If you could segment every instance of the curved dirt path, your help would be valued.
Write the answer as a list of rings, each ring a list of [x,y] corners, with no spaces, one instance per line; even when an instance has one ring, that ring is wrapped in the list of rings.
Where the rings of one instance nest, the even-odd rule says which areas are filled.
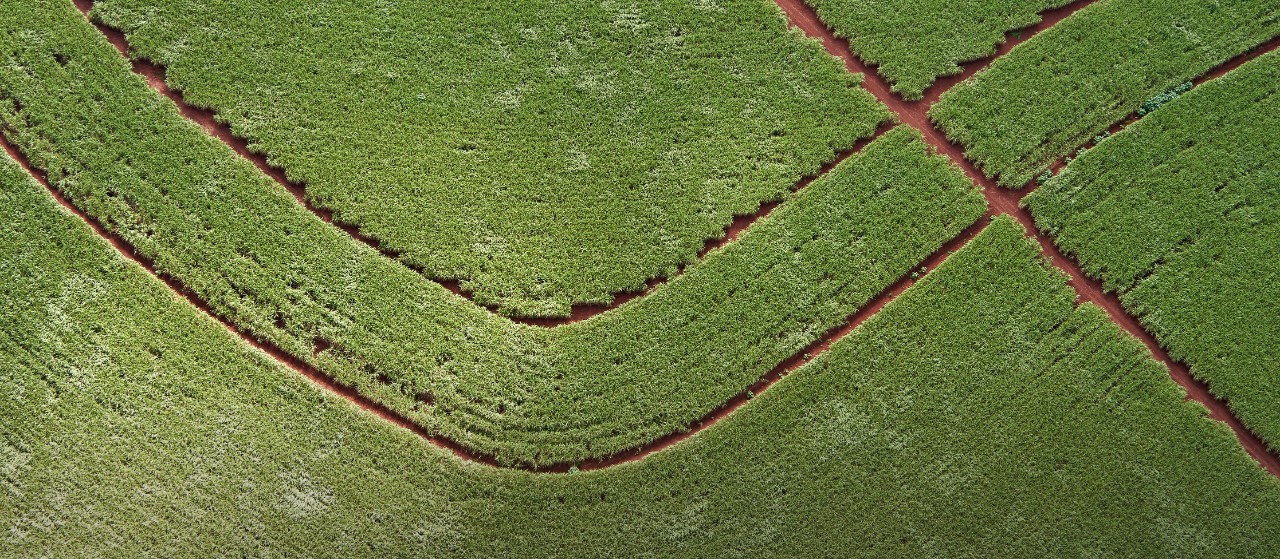
[[[1069,275],[1068,283],[1077,292],[1077,302],[1092,302],[1105,310],[1113,322],[1144,343],[1154,358],[1166,366],[1172,378],[1187,391],[1187,399],[1197,401],[1207,408],[1211,417],[1227,424],[1245,449],[1262,467],[1275,476],[1280,477],[1280,455],[1269,450],[1264,442],[1244,426],[1231,410],[1227,402],[1211,394],[1207,383],[1193,377],[1185,364],[1173,360],[1165,349],[1124,308],[1115,294],[1104,292],[1100,281],[1089,277],[1070,259],[1063,254],[1048,236],[1037,228],[1029,212],[1020,206],[1021,199],[1035,189],[1035,183],[1017,191],[1001,188],[967,159],[962,148],[948,139],[928,120],[927,111],[943,92],[966,78],[965,74],[948,78],[943,84],[935,83],[920,101],[907,101],[892,93],[888,82],[851,52],[848,42],[839,38],[820,20],[815,11],[801,0],[775,0],[788,16],[794,26],[819,39],[832,55],[844,60],[848,69],[864,75],[863,86],[898,115],[902,122],[922,131],[926,141],[958,165],[979,185],[993,212],[1014,216],[1041,246],[1041,251],[1054,266]],[[1094,1],[1085,0],[1054,11],[1053,16],[1022,32],[1018,38],[1006,42],[991,58],[967,63],[966,72],[975,73],[1022,42]],[[1223,75],[1247,61],[1280,47],[1280,36],[1249,52],[1235,57],[1193,81],[1197,85]],[[1137,119],[1132,116],[1111,128],[1116,131]],[[1060,169],[1063,163],[1060,159],[1053,169]]]
[[[844,61],[849,71],[864,74],[863,86],[894,112],[902,122],[919,130],[930,145],[960,166],[981,189],[990,207],[987,217],[1006,213],[1017,219],[1037,241],[1049,262],[1066,273],[1079,301],[1091,301],[1103,308],[1120,327],[1141,340],[1192,398],[1208,408],[1210,416],[1229,425],[1250,455],[1272,474],[1280,477],[1280,457],[1273,453],[1234,416],[1226,402],[1213,396],[1204,382],[1194,379],[1184,365],[1173,360],[1122,306],[1115,295],[1103,292],[1100,282],[1089,278],[1041,232],[1019,202],[1034,186],[1015,191],[1000,188],[968,161],[962,149],[937,130],[927,118],[928,107],[946,90],[989,65],[996,58],[1095,0],[1083,0],[1043,14],[1043,21],[1006,40],[991,57],[965,63],[961,74],[939,79],[919,101],[910,102],[892,94],[888,83],[850,51],[847,41],[838,38],[802,0],[775,0],[795,27],[820,40],[829,53]],[[139,257],[127,243],[105,230],[94,219],[75,207],[30,166],[25,156],[0,135],[0,145],[60,203],[111,244],[124,257],[136,263],[237,336],[313,382],[388,421],[413,432],[463,459],[502,468],[490,458],[474,455],[452,441],[435,436],[402,417],[276,348],[245,335],[216,315],[177,280],[157,274],[151,263]],[[845,325],[825,334],[817,342],[778,365],[774,370],[691,426],[687,432],[674,433],[632,451],[578,465],[582,469],[599,469],[639,459],[689,438],[737,410],[793,370],[829,348],[917,281],[908,274],[897,280],[848,319]],[[144,61],[133,61],[134,72],[141,74],[154,89],[174,101],[182,115],[194,121],[281,184],[320,219],[333,223],[330,212],[307,203],[304,187],[290,182],[282,170],[271,166],[262,155],[249,152],[246,143],[232,135],[228,127],[217,122],[212,112],[189,106],[178,93],[167,88],[161,68]],[[932,270],[981,231],[990,220],[982,218],[916,266]],[[777,203],[766,203],[753,215],[736,217],[721,239],[709,242],[699,257],[735,239],[741,231],[771,212]],[[1280,37],[1251,52],[1235,58],[1196,80],[1196,84],[1218,77],[1250,59],[1280,47]],[[544,327],[581,320],[645,293],[641,292],[617,297],[612,305],[595,310],[575,310],[576,319],[539,319]],[[127,59],[129,50],[122,33],[93,23]],[[394,258],[352,226],[334,223],[356,238]],[[839,155],[816,176],[820,176],[871,140],[865,140]],[[73,0],[76,6],[88,17],[93,0]],[[567,471],[573,464],[559,464],[535,471]],[[797,183],[797,190],[809,184],[813,177]]]
[[[264,154],[251,151],[246,140],[235,135],[229,125],[219,122],[214,111],[189,104],[181,92],[170,88],[167,83],[164,68],[149,60],[131,57],[128,41],[122,32],[95,20],[91,15],[95,0],[73,0],[74,5],[132,65],[133,72],[144,78],[150,87],[173,102],[182,116],[201,126],[206,132],[224,143],[293,195],[297,202],[323,221],[337,227],[355,239],[409,268],[495,315],[523,324],[550,328],[581,321],[614,309],[627,302],[647,295],[659,286],[683,274],[687,266],[681,264],[674,276],[649,278],[643,290],[617,292],[609,304],[585,303],[572,304],[569,317],[508,316],[499,314],[493,307],[474,302],[473,294],[461,288],[459,280],[435,279],[400,259],[398,252],[383,247],[376,238],[363,234],[357,225],[334,220],[332,210],[315,205],[306,197],[306,184],[289,179],[285,169],[272,165]],[[700,261],[709,253],[735,240],[739,234],[760,219],[766,217],[780,202],[763,202],[753,214],[734,215],[721,237],[706,239],[697,256]],[[853,146],[837,153],[813,175],[802,178],[791,188],[791,192],[799,191],[892,127],[883,123],[872,136],[859,140]]]
[[[84,222],[95,233],[106,241],[125,259],[136,264],[171,290],[241,340],[314,383],[389,422],[413,432],[429,442],[451,452],[461,459],[500,468],[505,467],[538,472],[565,472],[574,467],[584,470],[600,469],[641,459],[693,436],[731,414],[794,370],[825,352],[837,341],[847,335],[943,262],[955,251],[977,236],[991,222],[989,212],[939,248],[849,316],[844,324],[825,333],[816,341],[780,363],[763,377],[716,408],[681,432],[675,432],[637,448],[619,453],[607,458],[537,467],[501,465],[490,457],[474,453],[452,440],[434,435],[380,403],[361,394],[270,343],[250,336],[216,313],[180,281],[157,271],[152,261],[138,254],[129,243],[103,227],[97,220],[80,209],[48,182],[45,174],[33,168],[25,155],[0,134],[0,146],[63,207]]]

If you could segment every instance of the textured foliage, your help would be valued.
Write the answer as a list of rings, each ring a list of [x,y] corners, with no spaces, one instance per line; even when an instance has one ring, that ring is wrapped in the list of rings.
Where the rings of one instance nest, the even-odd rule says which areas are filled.
[[[463,464],[436,448],[350,406],[254,353],[130,265],[124,264],[7,163],[0,172],[0,268],[15,279],[0,285],[1,429],[7,447],[24,449],[26,462],[5,480],[18,489],[0,501],[6,553],[18,557],[53,556],[564,557],[821,557],[1075,555],[1081,548],[1112,556],[1264,555],[1280,545],[1280,484],[1254,466],[1227,432],[1181,395],[1138,343],[1121,335],[1095,307],[1072,308],[1073,292],[1042,266],[1038,252],[1012,221],[1001,219],[860,329],[714,428],[637,464],[590,473],[538,475]]]
[[[894,91],[909,99],[917,99],[938,77],[961,73],[959,63],[977,59],[993,54],[997,45],[1003,42],[1007,31],[1030,26],[1040,21],[1038,12],[1068,4],[1070,0],[807,0],[839,35],[849,39],[853,51],[864,61],[877,65],[878,72],[892,83]]]
[[[547,463],[610,455],[687,427],[832,328],[982,214],[982,199],[957,167],[928,151],[916,133],[904,128],[893,130],[787,201],[735,243],[712,254],[651,295],[593,319],[550,330],[519,325],[485,311],[321,222],[250,165],[175,113],[173,106],[150,90],[70,7],[52,15],[9,17],[10,29],[26,26],[31,16],[49,20],[39,33],[9,33],[14,63],[0,68],[0,96],[12,100],[0,113],[12,129],[11,136],[74,202],[118,234],[243,331],[269,341],[430,429],[504,461]]]
[[[262,150],[363,181],[351,154],[316,142],[337,129],[349,131],[342,143],[416,154],[409,141],[484,157],[491,145],[446,132],[494,116],[475,109],[476,94],[521,84],[492,131],[507,158],[439,169],[436,207],[475,208],[507,177],[536,195],[540,175],[560,202],[619,194],[621,183],[577,181],[604,175],[593,153],[623,154],[613,169],[631,169],[646,147],[597,145],[609,126],[564,108],[608,108],[625,91],[644,142],[686,141],[644,171],[646,184],[695,177],[645,208],[716,207],[779,198],[775,211],[650,293],[594,318],[556,328],[527,327],[469,302],[420,274],[321,220],[148,87],[67,0],[19,0],[0,8],[0,133],[67,199],[171,282],[168,286],[126,260],[6,156],[0,159],[0,557],[1135,557],[1270,556],[1280,547],[1280,480],[1259,469],[1226,427],[1185,396],[1145,347],[1079,296],[1009,215],[980,219],[987,207],[965,174],[905,126],[889,128],[802,191],[788,192],[793,178],[867,134],[887,115],[813,46],[784,33],[768,0],[699,0],[462,2],[463,6],[396,0],[255,3],[111,0],[96,14],[128,29],[143,55],[178,64],[172,78],[200,103],[211,102]],[[1280,55],[1269,55],[1196,89],[1178,94],[1166,61],[1154,64],[1151,91],[1126,90],[1122,103],[1159,109],[1115,137],[1105,135],[1027,201],[1045,227],[1199,375],[1273,441],[1276,283]],[[1239,15],[1243,2],[1198,5],[1101,0],[1091,11],[1148,7],[1153,26],[1180,9],[1205,22],[1174,21],[1194,45],[1174,57],[1217,59],[1276,21],[1268,4],[1250,3],[1261,19],[1235,26],[1236,39],[1199,34]],[[805,362],[697,434],[635,461],[598,470],[540,474],[500,466],[570,462],[622,452],[685,428],[791,357]],[[462,461],[426,438],[358,408],[249,346],[241,335],[274,345],[422,427],[499,460],[499,467]],[[599,214],[600,229],[672,225],[662,242],[721,218]],[[368,183],[333,181],[320,202],[375,209]],[[561,308],[577,296],[551,289],[501,301],[507,311]],[[555,141],[589,140],[582,176],[559,173]],[[682,259],[642,231],[635,261],[665,266]],[[487,207],[484,217],[515,228],[541,200]],[[412,176],[440,161],[389,158],[373,176]],[[804,349],[856,311],[866,320],[813,355]],[[969,225],[974,237],[928,271],[920,263]],[[692,106],[718,108],[755,100],[744,112],[677,119]],[[1154,53],[1151,28],[1133,25],[1139,58]],[[334,129],[293,109],[333,106]],[[493,278],[538,277],[536,262],[515,259],[512,275]],[[757,87],[713,91],[727,72]],[[875,296],[903,277],[919,279],[891,298]],[[340,76],[364,97],[322,88]],[[438,124],[442,138],[396,136]],[[573,275],[580,293],[614,290]],[[1108,79],[1077,76],[1054,83],[1071,87]],[[992,135],[1008,133],[1007,120],[991,118]],[[723,183],[698,183],[708,164]],[[579,73],[587,61],[618,73]],[[438,30],[405,42],[406,30]],[[723,140],[726,154],[697,143]]]
[[[759,0],[550,1],[384,2],[103,0],[94,15],[127,32],[134,53],[165,65],[168,80],[196,105],[213,108],[234,130],[307,187],[308,196],[433,278],[457,278],[479,301],[518,315],[567,315],[572,302],[608,302],[617,291],[641,289],[648,278],[672,275],[678,265],[691,263],[706,239],[720,236],[734,214],[752,214],[762,201],[782,199],[797,181],[873,130],[888,114],[816,45],[789,33],[776,5]]]
[[[1080,261],[1084,270],[1119,292],[1122,301],[1192,373],[1208,382],[1213,392],[1226,398],[1243,422],[1275,448],[1280,444],[1280,192],[1280,58],[1273,52],[1182,95],[1082,156],[1058,177],[1026,199],[1038,222],[1055,237],[1057,244]]]
[[[1280,34],[1280,0],[1229,0],[1210,2],[1198,0],[1104,0],[1046,30],[993,63],[989,69],[944,94],[929,113],[951,139],[963,144],[970,159],[1004,186],[1022,187],[1054,160],[1067,154],[1097,133],[1139,109],[1145,101],[1207,71],[1234,56]]]

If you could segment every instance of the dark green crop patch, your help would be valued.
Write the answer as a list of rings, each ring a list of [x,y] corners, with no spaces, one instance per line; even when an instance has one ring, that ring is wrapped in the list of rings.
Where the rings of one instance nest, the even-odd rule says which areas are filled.
[[[1152,97],[1143,103],[1136,112],[1139,117],[1144,116],[1176,98],[1183,93],[1190,90],[1193,86],[1192,82],[1185,82],[1172,89]]]

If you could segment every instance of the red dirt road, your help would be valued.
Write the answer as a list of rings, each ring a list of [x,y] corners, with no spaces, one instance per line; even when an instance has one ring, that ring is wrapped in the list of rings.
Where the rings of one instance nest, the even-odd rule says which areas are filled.
[[[353,388],[339,383],[332,378],[274,345],[255,338],[237,329],[232,323],[218,315],[203,301],[176,279],[159,273],[152,261],[136,253],[127,242],[104,228],[98,221],[81,210],[46,180],[45,174],[32,168],[27,157],[0,134],[0,146],[62,206],[84,222],[92,231],[105,240],[122,256],[168,286],[170,290],[246,343],[319,386],[397,426],[411,431],[433,444],[449,451],[461,459],[496,467],[510,467],[538,472],[566,472],[576,466],[582,470],[593,470],[638,460],[689,438],[731,414],[791,372],[826,351],[837,341],[847,335],[918,281],[912,274],[918,272],[921,279],[984,229],[990,221],[990,214],[985,215],[931,254],[849,317],[844,325],[827,332],[816,341],[779,364],[763,377],[681,432],[676,432],[630,451],[624,451],[608,458],[534,467],[526,465],[506,466],[490,457],[473,453],[456,442],[433,434],[382,404],[363,395]]]

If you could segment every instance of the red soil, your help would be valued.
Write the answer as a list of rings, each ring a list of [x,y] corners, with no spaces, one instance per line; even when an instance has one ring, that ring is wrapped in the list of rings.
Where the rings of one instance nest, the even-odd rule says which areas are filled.
[[[821,41],[831,54],[844,60],[849,70],[864,74],[864,87],[893,110],[903,122],[920,130],[928,142],[962,168],[981,187],[992,211],[1014,216],[1040,244],[1042,252],[1052,264],[1069,276],[1068,284],[1077,292],[1079,302],[1092,302],[1105,310],[1114,322],[1146,345],[1154,357],[1168,367],[1171,377],[1187,391],[1187,396],[1208,408],[1210,417],[1227,423],[1250,455],[1272,474],[1280,478],[1280,456],[1273,452],[1254,434],[1244,427],[1225,401],[1211,394],[1206,383],[1194,378],[1185,365],[1172,359],[1153,337],[1123,308],[1116,295],[1103,291],[1100,281],[1087,277],[1074,262],[1065,256],[1047,235],[1038,230],[1030,213],[1020,206],[1020,200],[1034,189],[1034,185],[1020,190],[1003,189],[983,174],[966,158],[962,148],[948,139],[932,125],[926,114],[930,105],[945,89],[961,81],[957,78],[920,101],[908,102],[892,94],[888,83],[852,53],[847,41],[839,38],[819,19],[815,11],[801,0],[776,0],[795,26]],[[1248,53],[1235,57],[1196,80],[1197,84],[1220,76],[1249,60],[1280,47],[1280,38],[1276,38]],[[997,51],[1000,56],[1045,28],[1087,5],[1091,0],[1076,3],[1056,12],[1055,17],[1023,32],[1017,40],[1008,42]],[[975,68],[985,67],[990,61],[968,63]]]
[[[1099,281],[1089,278],[1043,234],[1039,232],[1029,214],[1018,203],[1032,188],[1015,191],[1000,188],[965,158],[963,150],[930,124],[926,111],[943,91],[989,64],[991,59],[1010,51],[1012,47],[1094,1],[1084,0],[1044,14],[1044,20],[1001,45],[993,57],[964,64],[965,71],[932,86],[921,101],[909,102],[891,93],[889,84],[851,53],[847,41],[837,38],[802,0],[776,0],[794,26],[821,40],[828,52],[844,61],[851,72],[864,74],[863,86],[898,115],[901,121],[920,130],[929,144],[947,156],[981,186],[992,214],[1012,214],[1040,244],[1043,253],[1052,264],[1065,272],[1080,301],[1090,301],[1102,307],[1119,326],[1142,341],[1159,361],[1168,366],[1171,376],[1187,390],[1188,397],[1208,407],[1210,416],[1228,424],[1249,454],[1274,475],[1280,476],[1280,459],[1240,423],[1225,402],[1211,395],[1206,384],[1193,378],[1185,366],[1171,359],[1166,351],[1123,308],[1115,295],[1103,292]],[[410,430],[462,458],[496,466],[492,459],[473,455],[451,441],[434,436],[380,404],[335,381],[292,356],[235,330],[230,324],[213,314],[207,305],[175,280],[157,274],[151,263],[137,256],[131,247],[74,206],[27,164],[25,157],[0,136],[0,144],[65,207],[86,222],[99,235],[108,240],[121,254],[138,264],[243,340],[323,387],[397,425]],[[743,392],[718,407],[684,433],[674,433],[632,451],[581,464],[581,469],[598,469],[638,459],[671,446],[721,420],[811,358],[822,353],[914,283],[908,274],[894,283],[850,317],[847,323],[787,360]],[[302,203],[307,204],[300,186],[291,185],[281,171],[268,165],[263,157],[252,153],[207,111],[190,107],[164,84],[161,70],[145,62],[135,62],[135,71],[146,77],[152,86],[174,100],[184,115],[200,124],[290,190]],[[975,237],[990,220],[982,218],[921,263],[928,270],[934,269],[951,253]],[[1199,82],[1222,75],[1248,59],[1280,47],[1279,37],[1205,75]],[[768,214],[773,207],[766,203],[752,219],[736,219],[717,246],[722,246],[755,220]],[[120,34],[102,25],[97,26],[120,51],[127,54],[127,46]],[[76,5],[87,14],[93,0],[75,0]],[[562,463],[539,471],[565,471],[571,466]],[[828,170],[848,155],[848,151],[823,170]],[[325,218],[324,210],[308,208]]]

